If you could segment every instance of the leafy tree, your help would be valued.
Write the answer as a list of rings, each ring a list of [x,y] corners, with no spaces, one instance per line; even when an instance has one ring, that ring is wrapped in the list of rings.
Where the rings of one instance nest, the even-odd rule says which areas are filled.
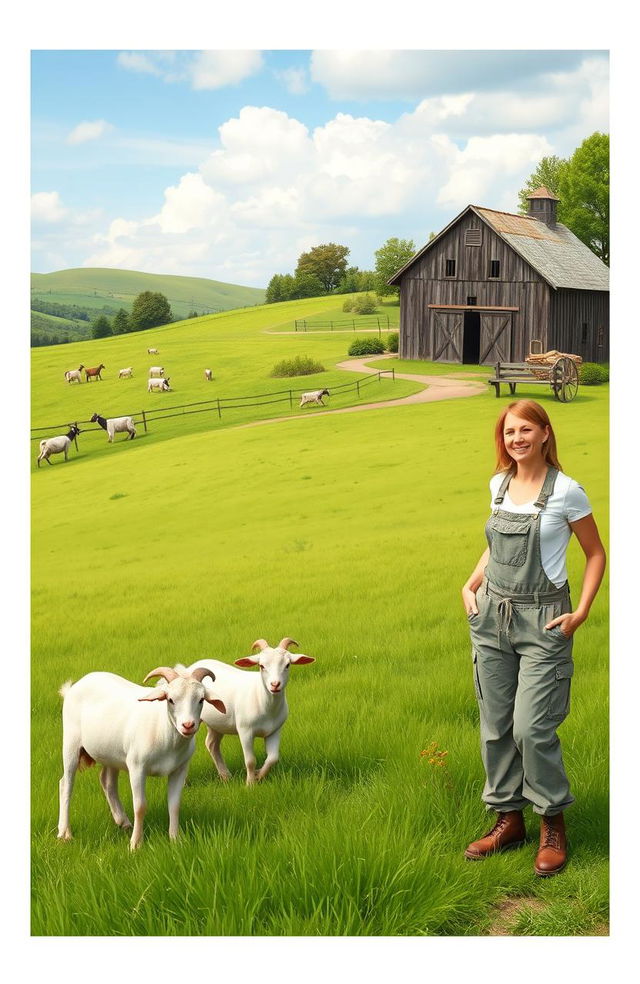
[[[543,184],[560,199],[557,210],[558,221],[564,224],[605,262],[609,264],[609,135],[596,132],[583,141],[568,160],[552,157],[542,159],[519,193],[520,211],[528,212],[527,195]]]
[[[401,268],[416,253],[414,241],[391,237],[375,252],[376,262],[375,270],[376,280],[375,290],[379,296],[399,295],[399,288],[388,285],[387,280]]]
[[[527,180],[524,186],[518,193],[519,203],[519,211],[524,214],[529,213],[529,202],[527,197],[543,185],[551,192],[560,198],[560,187],[563,173],[569,162],[556,156],[541,158],[535,170]],[[564,222],[560,217],[560,208],[558,214],[558,219]]]
[[[315,297],[325,294],[324,287],[318,276],[309,272],[297,272],[294,278],[293,293],[291,298],[302,298]]]
[[[168,300],[163,294],[146,291],[138,295],[133,303],[130,321],[133,331],[138,331],[166,324],[172,321],[172,313]]]
[[[112,323],[112,331],[114,335],[128,333],[131,329],[129,314],[125,309],[120,308],[114,317]]]
[[[334,293],[344,294],[347,293],[355,293],[363,291],[376,289],[376,280],[374,271],[362,271],[356,266],[347,268]]]
[[[283,275],[275,274],[271,279],[266,290],[266,303],[275,303],[289,299],[286,295]]]
[[[340,282],[347,267],[347,258],[350,252],[348,247],[332,243],[315,246],[307,252],[300,255],[295,272],[296,276],[306,273],[315,275],[323,286],[323,293],[330,293]]]
[[[609,264],[609,135],[595,132],[576,149],[561,177],[559,196],[561,200],[563,222],[605,263]]]
[[[91,323],[91,337],[94,339],[109,337],[113,334],[111,325],[108,319],[103,315],[101,315]]]

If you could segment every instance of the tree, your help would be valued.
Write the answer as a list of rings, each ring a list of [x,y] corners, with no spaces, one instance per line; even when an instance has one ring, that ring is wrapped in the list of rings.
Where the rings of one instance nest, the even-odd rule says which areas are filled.
[[[113,334],[111,325],[108,319],[103,315],[101,315],[91,323],[91,337],[94,339],[109,337]]]
[[[114,317],[112,323],[112,331],[114,335],[117,335],[127,333],[131,330],[129,314],[125,309],[120,308]]]
[[[297,272],[294,280],[292,298],[301,298],[316,297],[324,294],[324,286],[316,274],[308,272]]]
[[[320,282],[324,293],[330,293],[339,283],[347,267],[347,258],[350,252],[348,247],[332,243],[315,246],[307,252],[300,255],[295,272],[296,276],[304,273],[314,274]]]
[[[283,282],[283,276],[279,274],[275,274],[271,279],[266,290],[266,303],[276,303],[285,300]]]
[[[553,156],[541,158],[535,170],[527,180],[524,186],[518,193],[519,203],[519,211],[524,214],[529,213],[529,202],[527,196],[543,186],[560,198],[560,186],[563,173],[569,161]],[[557,215],[560,221],[560,209]]]
[[[130,321],[133,331],[138,331],[166,324],[172,321],[172,312],[167,298],[160,293],[145,291],[138,295],[133,303]]]
[[[560,199],[557,210],[558,221],[565,225],[583,242],[606,263],[609,264],[609,135],[596,132],[583,141],[568,160],[552,157],[542,159],[519,193],[520,211],[528,212],[527,196],[543,184]]]
[[[411,259],[415,252],[415,245],[413,240],[406,240],[393,237],[385,242],[375,253],[376,261],[375,271],[376,277],[376,291],[379,296],[394,295],[399,295],[399,288],[388,285],[387,281],[392,276]]]
[[[559,196],[561,200],[562,220],[604,263],[609,264],[609,135],[595,132],[576,149],[561,177]]]

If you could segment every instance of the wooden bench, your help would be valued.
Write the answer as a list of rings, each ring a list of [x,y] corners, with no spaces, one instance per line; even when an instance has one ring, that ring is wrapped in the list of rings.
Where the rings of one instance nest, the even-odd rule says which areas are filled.
[[[540,378],[533,373],[531,364],[523,362],[517,363],[498,362],[495,366],[495,376],[488,380],[489,385],[495,386],[495,393],[496,397],[500,397],[500,387],[501,383],[508,384],[511,395],[515,394],[516,386],[518,382],[525,383],[528,385],[532,384],[550,386],[550,378],[549,374],[546,378]]]

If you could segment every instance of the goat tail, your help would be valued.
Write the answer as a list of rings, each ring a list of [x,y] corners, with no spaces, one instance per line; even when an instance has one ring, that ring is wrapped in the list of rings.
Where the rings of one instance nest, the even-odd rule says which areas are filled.
[[[70,679],[61,685],[58,691],[59,696],[65,698],[74,682]]]

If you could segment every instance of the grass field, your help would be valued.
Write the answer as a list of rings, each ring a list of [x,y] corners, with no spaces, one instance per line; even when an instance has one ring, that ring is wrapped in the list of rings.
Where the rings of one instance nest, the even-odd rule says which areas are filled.
[[[560,936],[606,934],[608,914],[608,737],[607,584],[603,585],[588,623],[578,631],[571,714],[561,729],[565,761],[577,801],[567,816],[572,859],[562,876],[542,881],[532,874],[538,826],[527,816],[531,841],[525,848],[474,865],[463,860],[464,846],[487,828],[468,635],[458,590],[481,553],[493,454],[491,433],[500,402],[490,392],[473,398],[237,428],[250,416],[215,420],[205,413],[156,423],[142,439],[108,446],[104,432],[80,435],[80,453],[32,475],[32,886],[32,932],[36,935],[471,936],[497,933]],[[109,669],[139,682],[158,663],[245,656],[258,636],[275,643],[288,634],[318,662],[292,669],[280,762],[262,785],[245,787],[239,742],[228,737],[222,746],[235,778],[226,786],[218,781],[200,735],[182,800],[180,841],[167,841],[166,781],[149,779],[145,844],[130,856],[127,835],[113,825],[94,769],[78,775],[72,803],[73,842],[55,840],[61,738],[59,684],[94,669]],[[146,407],[147,346],[156,344],[177,392],[156,397],[177,402],[283,388],[267,375],[275,361],[301,353],[321,359],[327,372],[298,383],[328,385],[347,376],[333,367],[346,356],[349,334],[280,335],[295,318],[328,310],[335,297],[231,313],[146,333],[33,351],[33,426]],[[605,542],[608,535],[608,387],[582,388],[573,404],[560,405],[535,386],[522,392],[546,403],[556,428],[563,469],[585,485]],[[106,363],[105,382],[68,386],[61,373],[79,363]],[[374,383],[385,399],[413,391],[412,383]],[[581,575],[580,550],[573,543],[569,553],[570,580],[577,590]],[[132,365],[134,380],[117,381],[117,368]],[[119,783],[124,804],[131,809],[126,776]],[[213,385],[201,378],[204,365],[214,368]],[[446,757],[420,754],[433,746]]]

